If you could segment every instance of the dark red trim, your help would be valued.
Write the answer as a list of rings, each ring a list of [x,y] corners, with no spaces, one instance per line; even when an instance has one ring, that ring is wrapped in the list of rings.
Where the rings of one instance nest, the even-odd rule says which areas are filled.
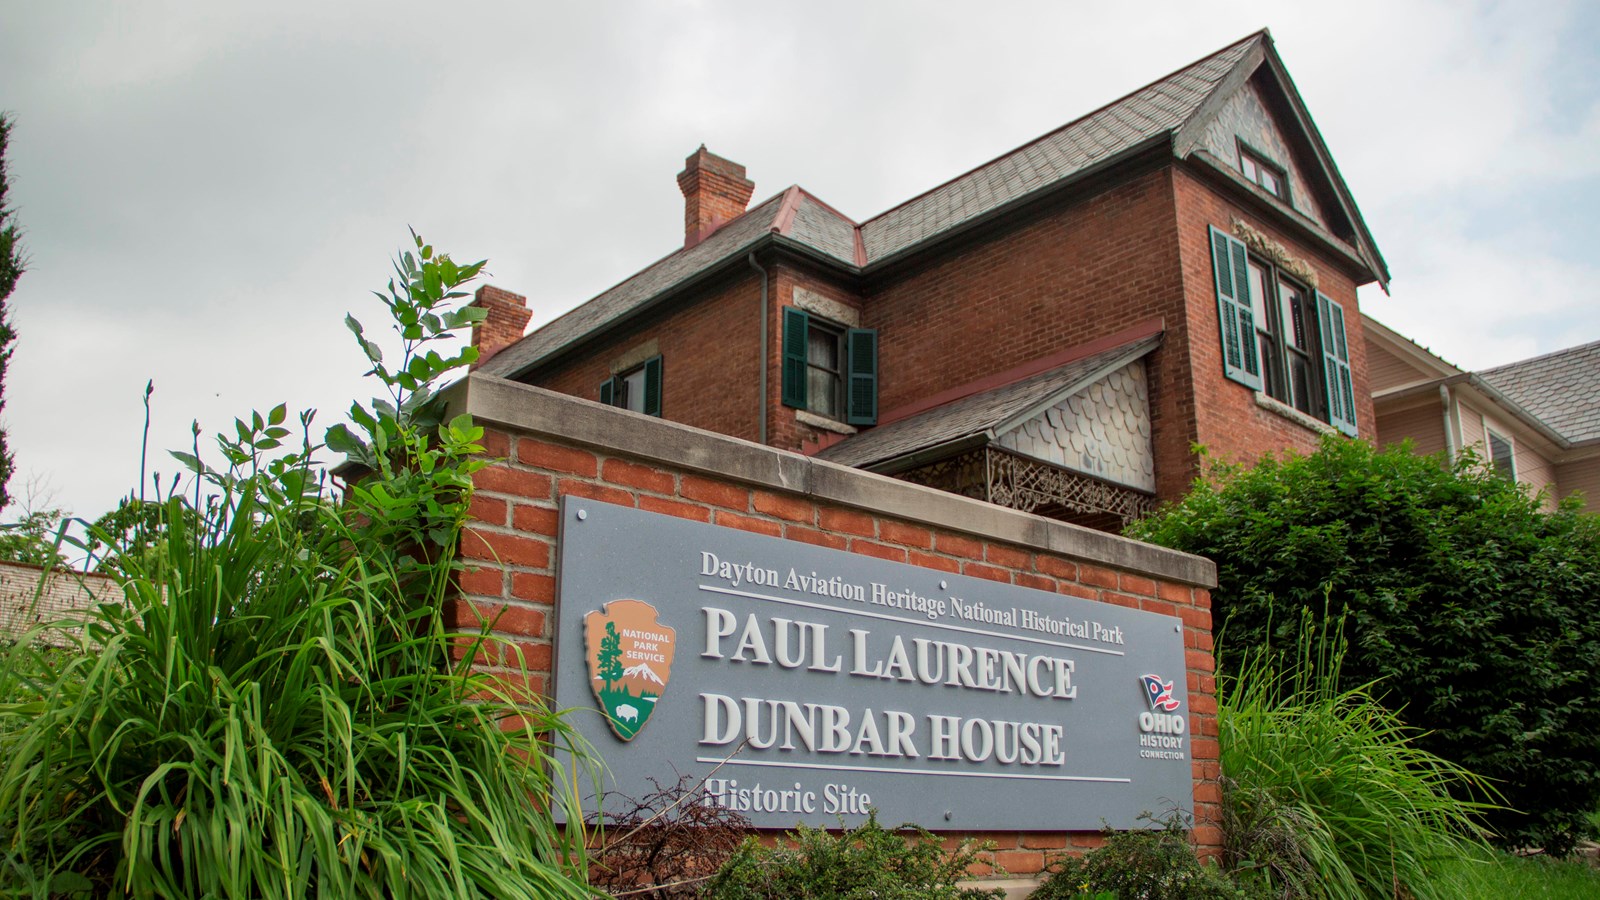
[[[784,198],[777,212],[770,231],[788,236],[799,205],[802,189],[794,184],[785,191]]]
[[[1154,318],[1102,338],[1087,342],[1022,364],[1013,368],[939,393],[880,414],[877,425],[885,425],[981,392],[1012,384],[1023,379],[1108,350],[1162,333],[1165,329],[1163,318]]]

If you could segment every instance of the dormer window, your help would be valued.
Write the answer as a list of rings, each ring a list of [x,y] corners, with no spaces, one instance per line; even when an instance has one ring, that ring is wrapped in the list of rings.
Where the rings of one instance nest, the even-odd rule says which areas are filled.
[[[781,399],[785,405],[850,425],[874,425],[877,419],[877,330],[853,328],[815,316],[800,308],[785,306],[783,312]]]
[[[620,373],[601,383],[599,393],[601,403],[657,417],[661,416],[662,394],[662,358],[658,355],[649,359],[642,364]]]
[[[1250,148],[1241,141],[1239,147],[1241,170],[1245,177],[1280,199],[1288,202],[1288,182],[1285,170]]]

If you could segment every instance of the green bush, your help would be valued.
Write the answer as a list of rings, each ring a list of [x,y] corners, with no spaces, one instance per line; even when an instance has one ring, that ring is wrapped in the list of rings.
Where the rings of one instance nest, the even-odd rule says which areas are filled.
[[[754,838],[748,839],[709,883],[707,895],[712,900],[979,900],[1003,896],[1004,891],[957,887],[983,848],[965,841],[954,852],[946,852],[938,838],[919,828],[911,830],[909,836],[883,829],[873,814],[864,824],[838,834],[803,826],[775,847],[766,847]]]
[[[1067,900],[1071,898],[1104,896],[1118,900],[1231,900],[1244,896],[1219,869],[1199,863],[1181,816],[1175,815],[1166,818],[1157,829],[1106,832],[1105,845],[1080,857],[1066,857],[1052,864],[1046,879],[1030,897],[1034,900]]]
[[[444,357],[427,346],[474,322],[478,312],[445,310],[482,265],[458,266],[417,240],[385,297],[404,340],[405,358],[391,370],[370,341],[361,344],[390,398],[351,411],[364,436],[339,428],[328,439],[359,455],[374,471],[335,504],[314,467],[309,413],[296,440],[283,407],[239,421],[217,444],[223,463],[213,468],[195,452],[175,455],[192,471],[193,495],[166,497],[150,522],[160,539],[97,532],[89,541],[110,544],[126,601],[56,625],[74,628],[75,652],[42,653],[29,639],[13,644],[0,666],[0,730],[0,894],[157,897],[587,897],[580,835],[555,826],[549,811],[569,794],[548,752],[549,742],[569,739],[565,724],[504,683],[475,672],[438,614],[452,578],[455,542],[465,518],[481,430],[464,417],[440,424],[429,382],[475,357],[472,349]]]
[[[1374,699],[1369,686],[1338,687],[1345,647],[1335,626],[1320,631],[1308,610],[1295,654],[1282,663],[1270,652],[1251,653],[1220,696],[1218,721],[1223,797],[1224,864],[1241,884],[1262,887],[1276,897],[1358,898],[1403,895],[1425,900],[1455,896],[1439,879],[1442,866],[1462,859],[1485,859],[1490,855],[1476,822],[1484,806],[1451,795],[1486,792],[1481,780],[1416,746],[1416,733]]]
[[[1129,530],[1132,536],[1212,558],[1219,568],[1213,608],[1224,669],[1234,669],[1253,647],[1296,647],[1304,609],[1347,620],[1350,649],[1340,686],[1374,685],[1375,697],[1423,733],[1416,745],[1488,779],[1503,792],[1506,807],[1492,812],[1487,820],[1504,844],[1567,853],[1588,830],[1587,816],[1600,802],[1600,695],[1593,682],[1600,665],[1600,619],[1594,608],[1600,589],[1600,523],[1566,502],[1553,512],[1467,456],[1453,465],[1412,455],[1406,446],[1378,452],[1364,442],[1327,438],[1315,454],[1264,460],[1251,469],[1218,465],[1185,499]]]

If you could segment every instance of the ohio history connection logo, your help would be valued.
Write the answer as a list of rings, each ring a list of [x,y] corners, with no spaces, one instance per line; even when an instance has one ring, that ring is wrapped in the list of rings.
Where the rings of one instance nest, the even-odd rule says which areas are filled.
[[[1182,702],[1174,696],[1174,683],[1154,674],[1145,674],[1139,679],[1148,708],[1138,716],[1140,757],[1147,759],[1182,760],[1187,759],[1185,747],[1186,720],[1178,712]]]

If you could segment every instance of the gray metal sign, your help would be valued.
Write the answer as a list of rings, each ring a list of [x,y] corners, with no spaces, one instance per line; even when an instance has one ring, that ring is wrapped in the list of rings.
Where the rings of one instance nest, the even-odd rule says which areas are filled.
[[[1178,619],[570,497],[562,502],[554,698],[607,764],[602,790],[638,798],[686,773],[703,780],[699,802],[729,806],[764,827],[855,824],[875,807],[882,821],[961,830],[1088,830],[1138,827],[1140,813],[1193,808],[1182,625]]]

